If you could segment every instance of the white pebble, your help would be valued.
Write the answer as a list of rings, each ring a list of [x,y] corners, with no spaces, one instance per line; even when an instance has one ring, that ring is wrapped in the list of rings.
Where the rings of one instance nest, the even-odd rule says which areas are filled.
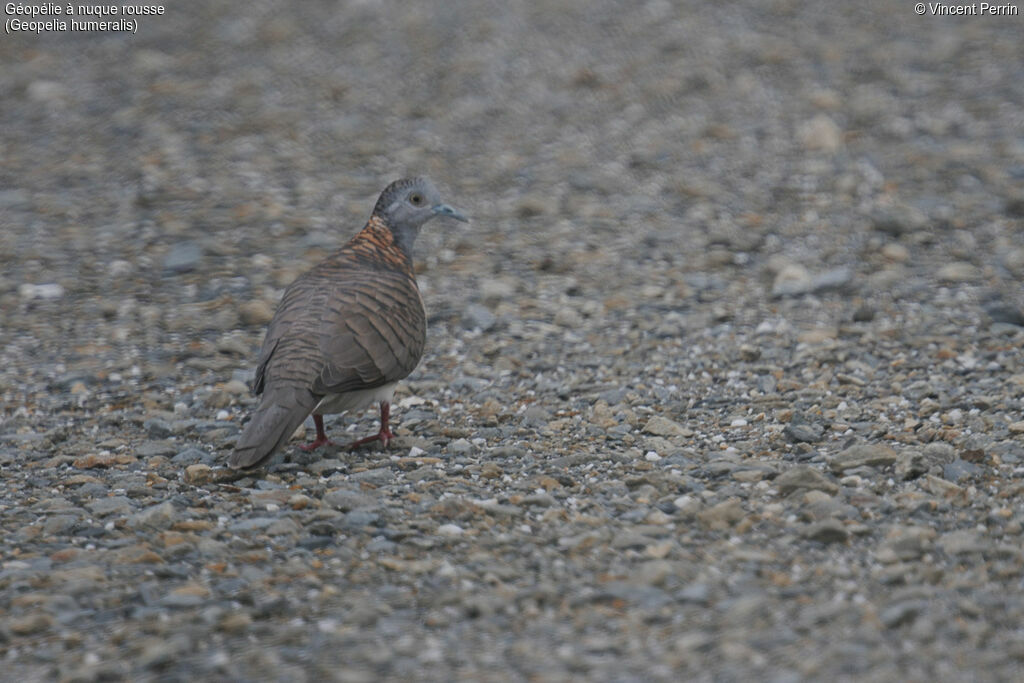
[[[114,260],[107,266],[107,272],[114,277],[122,277],[131,274],[135,269],[134,264],[126,260]]]
[[[227,420],[230,416],[230,413],[226,410],[221,409],[216,415],[216,419],[219,421]]]
[[[740,427],[747,426],[748,422],[745,418],[736,418],[731,421],[730,426],[735,427]]]
[[[449,523],[438,526],[437,532],[439,535],[450,536],[458,536],[464,533],[464,529],[456,524]]]
[[[414,446],[409,449],[408,457],[417,457],[422,455],[426,452],[418,447]]]
[[[662,459],[656,452],[652,450],[653,451],[648,451],[645,455],[645,460],[652,462],[656,462]]]
[[[56,283],[38,284],[25,283],[19,286],[18,291],[20,296],[25,299],[56,299],[62,297],[65,293],[64,289],[61,285]]]

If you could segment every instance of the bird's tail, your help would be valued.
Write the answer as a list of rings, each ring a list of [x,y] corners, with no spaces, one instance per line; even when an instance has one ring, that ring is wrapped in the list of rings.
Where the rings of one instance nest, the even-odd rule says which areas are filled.
[[[235,448],[228,461],[229,466],[235,469],[247,468],[259,465],[281,448],[287,442],[298,427],[312,411],[317,402],[316,396],[307,391],[288,390],[286,393],[280,390],[264,392],[262,401],[238,439]]]

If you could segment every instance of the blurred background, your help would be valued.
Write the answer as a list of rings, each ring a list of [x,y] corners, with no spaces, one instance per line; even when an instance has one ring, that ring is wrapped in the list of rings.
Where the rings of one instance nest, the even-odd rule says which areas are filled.
[[[0,302],[7,353],[40,358],[73,357],[72,343],[113,343],[119,356],[157,352],[164,334],[208,335],[248,324],[261,325],[289,279],[358,230],[382,186],[399,175],[428,174],[475,219],[471,227],[430,226],[419,246],[420,267],[434,318],[456,322],[490,279],[498,320],[523,314],[504,293],[535,294],[537,277],[559,274],[614,316],[616,295],[639,315],[686,309],[692,295],[722,301],[715,315],[743,318],[741,299],[832,286],[931,286],[906,270],[998,285],[1022,274],[1020,186],[1024,177],[1020,20],[1012,17],[921,17],[884,1],[822,8],[809,3],[681,3],[653,2],[312,2],[286,8],[271,2],[168,5],[164,16],[141,19],[137,35],[78,33],[7,35],[1,43]]]

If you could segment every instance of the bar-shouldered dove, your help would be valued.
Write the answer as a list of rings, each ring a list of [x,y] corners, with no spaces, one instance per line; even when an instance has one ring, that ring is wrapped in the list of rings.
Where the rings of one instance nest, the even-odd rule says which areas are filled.
[[[378,440],[386,447],[393,436],[389,428],[390,404],[397,382],[411,374],[423,355],[426,332],[426,314],[413,271],[412,246],[422,226],[433,217],[445,216],[466,222],[463,214],[442,202],[436,187],[427,178],[412,178],[395,181],[382,192],[365,227],[343,247],[294,281],[286,290],[266,333],[252,389],[262,399],[238,440],[228,462],[232,469],[254,467],[264,462],[288,441],[296,429],[312,412],[316,429],[316,440],[299,448],[310,450],[331,443],[325,434],[322,415],[360,409],[376,402],[380,406],[381,425],[378,434],[350,443],[349,448]]]

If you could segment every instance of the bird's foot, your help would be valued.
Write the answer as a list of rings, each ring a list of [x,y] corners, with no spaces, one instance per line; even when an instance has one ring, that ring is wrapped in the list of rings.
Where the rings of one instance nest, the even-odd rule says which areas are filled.
[[[339,445],[325,437],[321,438],[318,437],[313,441],[307,444],[302,444],[297,447],[304,452],[311,452],[323,446],[337,446]]]
[[[378,433],[372,436],[357,440],[349,444],[346,448],[352,450],[361,446],[375,442],[380,441],[383,448],[387,448],[394,435],[389,429],[382,428]]]

